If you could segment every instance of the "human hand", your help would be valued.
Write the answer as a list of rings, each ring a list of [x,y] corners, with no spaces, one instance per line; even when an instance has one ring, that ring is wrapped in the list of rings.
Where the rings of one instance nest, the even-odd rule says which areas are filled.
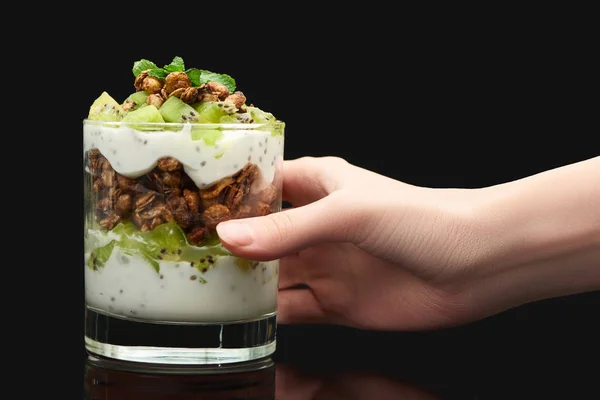
[[[294,207],[266,217],[243,219],[220,224],[217,229],[222,242],[233,252],[247,258],[261,260],[281,258],[278,318],[281,323],[321,322],[380,329],[400,328],[404,329],[430,327],[454,323],[458,315],[465,312],[466,303],[458,291],[453,290],[452,281],[462,274],[469,254],[460,253],[459,240],[468,240],[466,227],[470,201],[467,192],[459,190],[443,192],[409,185],[354,166],[338,158],[302,158],[284,163],[283,197]],[[252,243],[245,243],[241,235],[243,229],[251,230]]]
[[[532,300],[600,288],[600,275],[597,270],[600,253],[600,216],[598,211],[600,158],[512,183],[481,189],[436,189],[413,186],[352,165],[336,157],[304,158],[283,162],[283,196],[293,207],[267,216],[225,222],[216,227],[222,243],[236,255],[257,260],[281,259],[278,319],[280,323],[330,323],[366,329],[393,330],[429,329],[455,325],[474,320]],[[565,265],[569,266],[569,279],[564,279]]]

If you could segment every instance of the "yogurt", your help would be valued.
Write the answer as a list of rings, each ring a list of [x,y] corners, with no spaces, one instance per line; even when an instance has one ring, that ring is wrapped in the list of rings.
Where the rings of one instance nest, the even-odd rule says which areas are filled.
[[[126,125],[85,123],[84,128],[84,153],[96,147],[110,162],[112,167],[120,174],[132,178],[136,178],[152,170],[157,164],[158,159],[165,156],[174,157],[184,165],[184,170],[200,189],[209,186],[218,180],[235,173],[246,163],[251,162],[257,165],[267,181],[273,181],[276,168],[283,155],[284,135],[272,135],[271,131],[254,129],[242,130],[222,130],[223,136],[212,146],[206,145],[203,140],[192,140],[191,124],[182,124],[182,129],[178,131],[140,131]]]
[[[87,306],[101,312],[127,318],[174,323],[232,322],[256,319],[276,312],[278,281],[278,261],[253,263],[251,268],[241,268],[235,256],[219,256],[208,269],[200,270],[189,262],[157,260],[158,268],[150,264],[142,255],[124,251],[116,245],[103,265],[92,269],[88,263],[92,250],[115,238],[110,232],[100,232],[88,225],[93,219],[94,204],[86,204],[88,226],[85,237],[85,294]],[[265,129],[238,129],[224,130],[214,144],[208,145],[202,139],[194,140],[191,125],[182,124],[180,130],[166,131],[143,131],[127,125],[85,121],[84,126],[83,156],[95,148],[105,157],[116,172],[129,178],[136,179],[153,170],[161,157],[172,157],[182,163],[184,171],[199,189],[206,188],[218,181],[233,175],[248,163],[254,163],[260,172],[262,184],[277,184],[283,159],[284,136]]]
[[[159,273],[139,256],[125,254],[116,247],[104,266],[96,270],[85,267],[85,296],[87,305],[102,312],[135,319],[175,322],[226,322],[250,320],[276,312],[277,305],[278,261],[261,262],[251,269],[242,269],[237,265],[235,257],[220,257],[208,271],[203,273],[186,262],[159,261]]]

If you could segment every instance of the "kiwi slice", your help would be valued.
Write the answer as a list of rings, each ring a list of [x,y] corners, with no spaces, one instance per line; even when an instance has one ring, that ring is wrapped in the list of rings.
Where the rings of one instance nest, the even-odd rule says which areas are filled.
[[[158,273],[159,269],[159,260],[180,261],[190,262],[194,266],[199,269],[209,268],[220,256],[231,256],[230,252],[223,247],[218,240],[207,242],[205,246],[193,246],[188,243],[184,233],[176,223],[171,221],[158,226],[151,231],[142,232],[129,221],[125,221],[118,224],[112,231],[117,237],[104,246],[96,248],[92,251],[88,264],[89,268],[96,269],[104,266],[116,245],[125,253],[132,255],[136,254],[141,255]]]
[[[164,123],[165,121],[161,113],[158,108],[153,105],[147,105],[145,106],[129,112],[122,118],[122,122],[159,122]]]
[[[137,91],[131,94],[124,100],[123,104],[132,102],[134,103],[133,107],[129,109],[129,112],[136,110],[147,105],[146,103],[147,97],[148,99],[149,94],[148,92],[141,90],[143,91]]]
[[[277,121],[277,120],[273,114],[269,112],[264,111],[257,107],[253,106],[248,106],[246,107],[248,114],[249,112],[252,117],[254,123],[269,123]]]
[[[220,123],[220,118],[224,116],[229,115],[228,109],[223,107],[223,102],[214,101],[205,102],[195,103],[193,106],[198,114],[198,123]]]
[[[192,106],[187,104],[180,99],[174,96],[171,96],[162,104],[159,110],[163,118],[166,122],[187,123],[191,123],[198,122],[198,112]]]
[[[125,113],[121,105],[111,96],[105,91],[92,103],[89,110],[88,119],[92,120],[111,121],[120,121],[123,117]]]

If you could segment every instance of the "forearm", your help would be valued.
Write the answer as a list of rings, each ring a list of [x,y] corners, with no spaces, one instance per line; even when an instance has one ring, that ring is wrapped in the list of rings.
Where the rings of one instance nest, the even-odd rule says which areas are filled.
[[[503,303],[489,305],[495,310],[481,310],[487,313],[532,301],[600,289],[600,156],[592,159],[551,170],[520,180],[482,189],[480,194],[481,202],[477,218],[483,219],[479,248],[481,249],[477,276],[468,289],[476,305],[480,299],[482,304],[489,304],[488,298],[507,299]]]

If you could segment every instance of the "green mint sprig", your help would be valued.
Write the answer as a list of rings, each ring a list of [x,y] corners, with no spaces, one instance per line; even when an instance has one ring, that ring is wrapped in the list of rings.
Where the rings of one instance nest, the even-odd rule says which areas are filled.
[[[226,86],[232,94],[236,88],[236,82],[230,75],[217,73],[205,70],[194,68],[186,69],[184,61],[181,57],[175,56],[171,63],[159,68],[155,63],[146,59],[142,59],[135,62],[132,71],[136,78],[142,71],[149,70],[148,75],[159,79],[164,80],[170,72],[185,72],[190,79],[194,87],[196,87],[209,82],[217,82]]]

